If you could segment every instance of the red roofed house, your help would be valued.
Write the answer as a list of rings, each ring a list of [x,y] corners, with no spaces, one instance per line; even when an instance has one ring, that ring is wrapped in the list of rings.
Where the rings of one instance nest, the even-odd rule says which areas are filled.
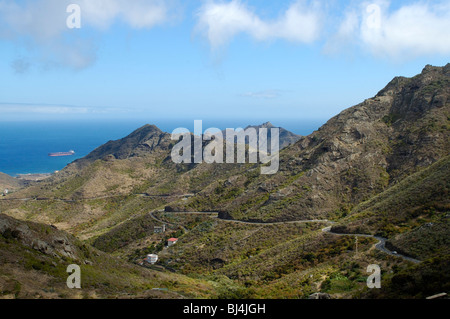
[[[179,238],[171,238],[169,239],[168,240],[168,247],[169,247],[177,243],[178,239]]]

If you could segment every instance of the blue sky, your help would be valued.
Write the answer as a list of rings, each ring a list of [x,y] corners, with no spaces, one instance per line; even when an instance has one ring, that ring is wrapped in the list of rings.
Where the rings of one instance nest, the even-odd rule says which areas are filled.
[[[450,1],[272,1],[250,0],[246,1],[116,0],[50,0],[18,1],[0,0],[0,121],[64,119],[143,119],[151,124],[156,119],[254,119],[253,124],[264,121],[327,119],[377,93],[396,75],[415,76],[428,64],[443,66],[450,61]],[[70,3],[79,4],[81,11],[81,29],[68,29],[66,8]]]

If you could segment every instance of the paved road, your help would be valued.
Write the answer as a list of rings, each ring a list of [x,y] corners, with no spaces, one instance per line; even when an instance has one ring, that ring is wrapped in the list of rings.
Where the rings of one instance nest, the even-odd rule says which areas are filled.
[[[386,248],[386,243],[387,239],[380,237],[371,235],[363,234],[349,234],[332,232],[331,230],[332,226],[329,226],[322,229],[322,231],[331,234],[338,236],[352,236],[370,238],[374,238],[379,241],[374,245],[376,249],[385,253],[389,255],[399,257],[405,260],[415,263],[419,263],[422,261],[391,251]],[[278,222],[266,223],[260,222],[242,221],[236,220],[220,219],[221,221],[228,222],[246,224],[259,225],[263,226],[268,225],[295,224],[296,223],[323,223],[334,224],[335,222],[330,221],[326,219],[324,220],[315,219],[311,220],[305,220],[282,222]],[[214,214],[215,212],[204,213],[198,212],[173,212],[173,214]]]
[[[331,230],[331,225],[321,230],[327,233],[339,236],[352,236],[370,238],[374,238],[378,240],[378,243],[374,245],[376,249],[385,253],[389,255],[399,257],[405,260],[415,263],[419,263],[422,261],[406,256],[402,255],[398,253],[391,251],[390,250],[386,248],[386,243],[387,239],[380,237],[371,235],[363,234],[349,234],[332,232]]]
[[[272,222],[261,222],[245,221],[237,220],[223,219],[218,217],[219,212],[165,212],[163,213],[171,214],[175,214],[198,215],[218,215],[216,216],[212,216],[213,218],[217,218],[221,220],[221,221],[228,222],[244,224],[259,225],[263,226],[272,225],[292,224],[305,223],[323,223],[334,224],[335,222],[330,221],[326,219],[324,220],[318,219],[306,220],[294,221]],[[161,212],[163,211],[158,211]]]
[[[374,238],[379,241],[375,246],[376,249],[392,256],[396,256],[408,261],[415,263],[421,262],[421,261],[389,250],[385,247],[387,239],[371,235],[361,234],[344,234],[331,232],[331,225],[321,230],[324,232],[339,236],[354,236],[359,237]],[[237,220],[219,219],[225,222],[239,223],[243,224],[262,225],[262,226],[269,225],[294,224],[299,223],[325,223],[332,224],[335,223],[326,219],[321,221],[320,219],[308,220],[292,221],[267,223],[261,222],[243,221]],[[57,199],[45,198],[1,198],[0,200],[10,201],[14,200],[25,201],[36,200],[41,201],[50,200],[54,200],[66,202],[73,202],[85,200],[101,199],[122,196],[120,195],[116,195],[112,196],[106,196],[91,198],[86,198],[78,200]],[[193,196],[193,194],[173,195],[161,195],[139,194],[135,194],[133,195],[144,197],[188,197]],[[180,214],[196,214],[200,215],[211,214],[218,214],[218,212],[167,212],[165,213]],[[150,217],[159,222],[177,226],[177,225],[160,220],[155,217],[152,212],[149,212]],[[182,226],[185,231],[188,230]]]
[[[221,221],[228,222],[239,223],[244,224],[261,225],[265,226],[266,225],[276,225],[289,224],[308,223],[329,223],[333,224],[334,222],[324,219],[326,220],[313,219],[315,220],[305,220],[295,221],[275,222],[260,222],[244,221],[236,220],[220,219]]]

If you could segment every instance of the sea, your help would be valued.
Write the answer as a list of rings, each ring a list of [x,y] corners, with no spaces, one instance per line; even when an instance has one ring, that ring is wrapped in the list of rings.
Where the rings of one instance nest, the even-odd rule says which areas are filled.
[[[163,119],[159,120],[80,120],[50,121],[0,122],[0,172],[13,176],[24,174],[37,174],[52,173],[62,169],[74,160],[84,157],[98,147],[111,140],[117,140],[125,137],[135,130],[146,124],[154,124],[163,131],[171,133],[178,128],[186,128],[193,132],[194,126],[194,121],[185,119],[174,120]],[[271,121],[273,125],[282,127],[296,134],[303,135],[309,135],[325,123],[325,120],[299,120],[288,119]],[[203,130],[214,127],[220,129],[245,127],[249,125],[259,125],[267,121],[259,121],[252,119],[223,119],[219,120],[203,120]],[[76,155],[65,157],[49,157],[48,154],[54,152],[67,152],[74,149]]]

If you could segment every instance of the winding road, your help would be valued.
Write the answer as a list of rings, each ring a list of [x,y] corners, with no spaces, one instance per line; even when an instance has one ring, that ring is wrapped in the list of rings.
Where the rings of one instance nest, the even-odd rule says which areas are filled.
[[[421,261],[398,253],[394,251],[390,251],[386,246],[387,239],[378,236],[363,234],[355,234],[337,233],[331,231],[332,226],[328,226],[324,228],[323,227],[322,232],[338,236],[348,236],[370,238],[375,238],[379,242],[374,245],[376,249],[391,256],[399,257],[407,261],[414,263],[420,263]],[[302,223],[319,223],[336,224],[333,221],[316,219],[310,220],[291,221],[281,222],[273,222],[269,223],[234,220],[224,219],[219,218],[218,216],[214,216],[214,218],[217,218],[224,222],[228,222],[235,223],[257,225],[263,226],[270,225],[295,224]],[[219,214],[215,212],[202,213],[201,212],[164,212],[170,214]],[[155,217],[151,212],[150,216],[154,219],[160,222],[164,222]]]
[[[322,229],[322,231],[331,234],[338,236],[351,236],[369,238],[374,238],[379,241],[378,242],[375,246],[376,249],[385,253],[389,255],[399,257],[405,260],[415,263],[419,263],[422,261],[391,251],[385,247],[387,246],[386,245],[387,239],[380,237],[372,235],[362,234],[349,234],[332,232],[331,230],[332,226],[328,226],[328,227]]]
[[[325,223],[332,224],[336,223],[326,219],[324,220],[317,219],[309,220],[290,221],[280,222],[270,222],[270,223],[246,221],[223,219],[218,217],[219,213],[217,212],[166,212],[164,213],[179,214],[204,214],[217,214],[217,216],[211,216],[219,219],[222,221],[227,222],[265,226],[268,225],[296,224],[301,223]],[[419,263],[422,261],[391,251],[385,247],[387,239],[376,236],[364,234],[348,234],[332,232],[331,229],[331,225],[322,229],[322,231],[331,234],[338,236],[352,236],[370,238],[374,238],[378,240],[378,243],[374,245],[376,249],[389,255],[399,257],[405,260],[415,263]],[[74,202],[88,200],[109,198],[112,197],[118,197],[122,195],[114,195],[110,196],[106,196],[90,198],[86,198],[74,200],[51,198],[0,198],[0,200],[7,201],[28,201],[35,200],[40,201],[53,200],[67,202]],[[154,195],[143,193],[139,194],[132,194],[136,196],[153,198],[158,197],[190,197],[195,194],[169,195]],[[151,218],[159,222],[177,226],[177,225],[160,220],[153,215],[153,211],[149,213]],[[185,231],[188,230],[182,226]]]

